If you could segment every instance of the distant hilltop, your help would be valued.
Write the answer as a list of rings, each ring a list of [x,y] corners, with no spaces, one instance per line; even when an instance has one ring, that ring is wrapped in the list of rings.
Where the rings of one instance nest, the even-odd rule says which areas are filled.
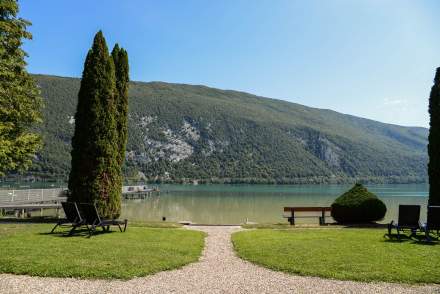
[[[397,183],[424,182],[427,176],[427,129],[418,127],[408,127],[386,124],[329,110],[313,108],[285,101],[260,97],[246,93],[200,86],[159,82],[131,82],[130,87],[129,134],[124,172],[127,177],[159,182],[282,183],[339,183],[356,181]],[[44,122],[40,127],[45,143],[44,149],[38,155],[30,174],[39,177],[66,177],[70,167],[70,141],[73,134],[75,113],[80,80],[76,78],[34,75],[45,101]]]

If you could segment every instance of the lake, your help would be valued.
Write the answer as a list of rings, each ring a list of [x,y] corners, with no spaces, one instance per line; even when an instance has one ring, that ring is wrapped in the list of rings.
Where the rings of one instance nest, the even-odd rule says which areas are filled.
[[[143,200],[127,200],[123,201],[122,217],[132,220],[159,221],[165,216],[168,222],[189,221],[202,224],[239,224],[247,221],[261,223],[267,223],[288,222],[283,216],[283,206],[330,206],[334,199],[347,190],[351,188],[351,185],[160,185],[160,193]],[[383,222],[388,222],[392,219],[397,219],[398,204],[417,204],[422,205],[421,220],[426,221],[426,208],[428,197],[428,184],[387,184],[385,185],[366,185],[368,189],[385,202],[388,210]],[[317,223],[317,219],[310,220]]]

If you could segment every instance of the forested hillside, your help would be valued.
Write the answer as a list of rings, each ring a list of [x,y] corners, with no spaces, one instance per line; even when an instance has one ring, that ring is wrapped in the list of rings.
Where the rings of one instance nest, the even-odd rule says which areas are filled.
[[[155,82],[145,83],[133,81],[130,85],[129,130],[125,171],[126,177],[162,181],[259,182],[300,183],[341,182],[359,180],[374,182],[413,182],[426,180],[427,148],[427,129],[396,126],[338,113],[330,110],[317,109],[279,100],[264,98],[241,92],[217,89],[201,86]],[[64,177],[69,173],[70,157],[70,141],[73,131],[75,110],[80,79],[38,75],[34,75],[45,99],[44,122],[40,127],[45,143],[43,151],[39,154],[31,171],[32,175],[48,177]]]

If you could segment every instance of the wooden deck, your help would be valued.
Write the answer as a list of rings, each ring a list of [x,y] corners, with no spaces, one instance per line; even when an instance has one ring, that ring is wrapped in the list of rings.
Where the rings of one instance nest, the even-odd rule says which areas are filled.
[[[0,190],[0,216],[9,212],[13,212],[17,215],[24,216],[31,211],[40,210],[42,214],[43,209],[56,209],[58,216],[59,209],[62,207],[61,202],[67,201],[66,190],[65,188],[53,188],[49,189],[24,189]],[[156,188],[151,189],[147,189],[140,191],[126,191],[122,193],[122,199],[145,199],[160,191]]]
[[[46,209],[51,208],[55,209],[57,208],[61,208],[61,202],[59,203],[47,203],[27,204],[0,204],[0,209],[15,210],[22,210],[20,209],[29,210]]]
[[[61,188],[57,188],[55,189],[41,189],[9,190],[0,190],[0,205],[11,204],[18,204],[41,203],[47,203],[60,202],[66,199],[65,189]]]
[[[43,209],[55,209],[57,216],[61,207],[61,202],[66,201],[67,198],[65,193],[65,189],[61,188],[56,189],[34,189],[0,190],[0,215],[3,215],[12,212],[17,216],[25,217],[25,216],[30,214],[31,211],[39,210],[41,215],[43,215]]]

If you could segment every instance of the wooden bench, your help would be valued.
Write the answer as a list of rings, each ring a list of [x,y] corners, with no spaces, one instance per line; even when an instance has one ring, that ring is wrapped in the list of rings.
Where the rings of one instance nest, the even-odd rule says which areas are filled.
[[[326,212],[331,212],[331,207],[284,207],[284,213],[283,217],[287,218],[289,222],[291,225],[295,225],[295,218],[314,218],[319,217],[319,222],[320,226],[325,224]],[[315,212],[322,213],[319,215],[313,215],[301,216],[295,215],[295,212]],[[286,213],[290,213],[290,215],[286,215]]]

